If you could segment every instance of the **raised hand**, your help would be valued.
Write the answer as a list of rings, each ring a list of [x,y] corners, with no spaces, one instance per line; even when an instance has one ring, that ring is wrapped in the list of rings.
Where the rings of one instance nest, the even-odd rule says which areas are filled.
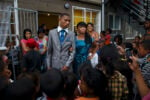
[[[133,63],[129,62],[129,66],[131,70],[135,72],[138,68],[139,70],[139,65],[137,61],[139,61],[137,60],[139,59],[134,56],[130,56],[130,60],[131,58],[132,62]]]

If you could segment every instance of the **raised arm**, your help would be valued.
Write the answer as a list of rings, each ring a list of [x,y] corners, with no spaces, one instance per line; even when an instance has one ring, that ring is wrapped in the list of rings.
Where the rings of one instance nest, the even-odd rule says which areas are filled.
[[[131,58],[133,62],[131,63],[129,63],[129,65],[130,69],[134,72],[136,81],[139,91],[139,92],[142,97],[147,95],[150,91],[150,90],[144,80],[143,76],[139,67],[139,64],[137,62],[137,58],[133,56],[131,57],[129,58]]]

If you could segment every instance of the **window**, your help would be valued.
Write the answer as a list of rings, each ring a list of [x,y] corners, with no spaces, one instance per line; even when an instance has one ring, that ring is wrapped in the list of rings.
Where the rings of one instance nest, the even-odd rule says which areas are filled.
[[[135,30],[135,27],[126,21],[124,24],[124,29],[126,30],[125,33],[125,39],[128,40],[129,39],[130,40],[135,38],[135,36],[139,35],[139,36],[143,35],[141,34],[144,33],[143,27],[138,27],[138,31],[136,28]]]
[[[17,8],[13,8],[9,9],[10,7],[6,7],[9,8],[5,10],[2,9],[0,12],[0,15],[3,15],[3,18],[0,19],[0,49],[6,49],[6,46],[5,45],[10,42],[14,43],[16,45],[14,46],[19,46],[19,38],[22,38],[23,34],[23,30],[26,28],[31,28],[32,32],[35,33],[36,33],[36,31],[38,27],[37,15],[37,11],[35,11],[27,9]],[[18,14],[15,13],[18,12]],[[18,35],[17,33],[18,30]],[[17,23],[18,21],[18,25]]]
[[[100,34],[101,29],[100,22],[101,24],[100,19],[100,12],[101,11],[92,9],[77,7],[73,7],[73,11],[72,9],[73,14],[72,29],[73,30],[75,31],[76,30],[76,26],[79,22],[83,21],[87,23],[88,23],[90,22],[94,24],[95,31],[99,32]]]
[[[5,50],[6,48],[5,44],[6,46],[7,37],[9,36],[9,32],[10,26],[11,25],[10,22],[11,17],[11,13],[10,10],[11,12],[10,7],[12,7],[8,4],[6,4],[4,5],[0,3],[0,18],[1,16],[0,21],[0,50]]]
[[[113,14],[109,14],[108,19],[109,23],[108,24],[109,28],[111,28],[113,30],[121,30],[121,18],[118,16]]]

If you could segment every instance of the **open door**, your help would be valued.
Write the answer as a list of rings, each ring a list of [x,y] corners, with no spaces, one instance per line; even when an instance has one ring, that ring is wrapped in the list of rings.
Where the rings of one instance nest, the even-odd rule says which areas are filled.
[[[48,30],[50,30],[57,27],[58,25],[59,14],[46,12],[40,12],[39,10],[38,15],[38,24],[40,25],[45,24]]]

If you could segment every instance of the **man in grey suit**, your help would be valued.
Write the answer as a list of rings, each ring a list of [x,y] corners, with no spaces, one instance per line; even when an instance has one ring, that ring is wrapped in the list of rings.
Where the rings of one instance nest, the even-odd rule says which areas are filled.
[[[69,31],[68,29],[70,22],[70,16],[68,14],[64,13],[60,15],[59,21],[59,25],[56,29],[50,30],[49,35],[47,55],[47,64],[48,68],[56,68],[62,70],[68,70],[73,68],[70,68],[72,62],[74,58],[75,50],[75,36],[74,32]]]

